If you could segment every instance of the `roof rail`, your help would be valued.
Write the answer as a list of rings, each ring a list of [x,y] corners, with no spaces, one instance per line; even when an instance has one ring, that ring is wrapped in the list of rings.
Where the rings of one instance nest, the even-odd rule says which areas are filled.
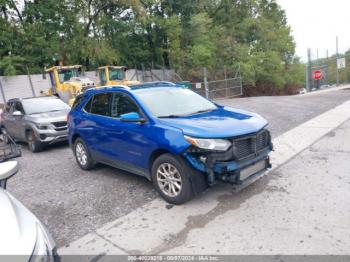
[[[153,82],[147,82],[139,84],[133,85],[130,86],[131,89],[140,89],[150,87],[157,87],[161,86],[170,87],[176,86],[177,85],[173,83],[168,81],[155,81]]]

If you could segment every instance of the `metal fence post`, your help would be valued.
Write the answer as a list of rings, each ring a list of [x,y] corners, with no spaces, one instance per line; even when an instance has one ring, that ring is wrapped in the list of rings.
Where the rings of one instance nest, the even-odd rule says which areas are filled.
[[[162,70],[162,81],[165,81],[165,68],[163,65]]]
[[[225,84],[226,92],[225,93],[226,97],[229,97],[229,90],[227,76],[226,66],[224,66],[224,74]]]
[[[142,82],[145,82],[145,68],[143,63],[141,64],[142,68]]]
[[[241,68],[239,63],[238,65],[238,71],[239,79],[240,83],[239,81],[240,87],[240,95],[243,95],[243,82],[241,74]]]
[[[209,89],[207,78],[207,69],[205,66],[203,69],[204,79],[205,95],[205,96],[208,100],[210,98]]]
[[[33,85],[30,73],[28,68],[26,65],[27,73],[28,77],[32,93],[33,97],[36,97],[35,91]]]
[[[139,81],[138,70],[136,64],[135,65],[135,70],[136,80]]]
[[[0,80],[0,90],[4,103],[6,103],[6,99],[2,84],[1,79]]]

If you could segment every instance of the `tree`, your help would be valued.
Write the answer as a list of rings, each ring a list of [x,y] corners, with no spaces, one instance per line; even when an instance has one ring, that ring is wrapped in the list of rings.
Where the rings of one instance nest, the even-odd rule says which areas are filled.
[[[303,76],[302,67],[295,55],[295,44],[284,12],[274,0],[175,0],[61,0],[45,0],[24,1],[24,6],[13,0],[0,0],[0,60],[6,59],[3,64],[16,64],[16,73],[21,62],[8,56],[22,57],[30,67],[30,72],[40,72],[44,66],[48,66],[59,60],[67,64],[82,64],[89,70],[105,64],[121,64],[131,67],[150,66],[174,68],[185,78],[190,79],[200,78],[203,67],[207,67],[209,72],[214,72],[225,67],[230,73],[240,67],[245,85],[257,88],[271,86],[279,90],[291,85],[302,85],[300,80]]]
[[[24,71],[24,62],[25,60],[21,57],[17,56],[13,56],[9,55],[10,56],[7,56],[0,61],[0,69],[2,73],[2,75],[8,76],[12,76],[17,74],[18,73],[23,73]]]

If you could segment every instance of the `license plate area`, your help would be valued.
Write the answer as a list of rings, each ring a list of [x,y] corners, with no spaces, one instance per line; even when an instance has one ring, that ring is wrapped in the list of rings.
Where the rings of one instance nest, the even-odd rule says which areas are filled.
[[[245,168],[240,171],[240,180],[242,181],[257,173],[266,169],[266,162],[267,161],[263,160]]]

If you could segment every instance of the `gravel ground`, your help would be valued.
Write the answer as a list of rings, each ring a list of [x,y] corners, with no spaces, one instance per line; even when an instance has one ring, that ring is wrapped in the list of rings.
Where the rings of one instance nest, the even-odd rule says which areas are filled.
[[[101,165],[94,170],[87,172],[80,170],[75,162],[71,151],[66,143],[50,147],[42,153],[33,154],[28,151],[25,145],[23,145],[23,157],[18,159],[21,165],[21,170],[8,184],[8,190],[34,213],[49,229],[60,247],[98,228],[104,224],[128,213],[157,197],[157,194],[150,183],[144,178]],[[341,90],[332,92],[315,94],[304,96],[243,98],[217,101],[221,104],[253,111],[260,114],[269,120],[271,133],[275,137],[312,118],[350,99],[350,90]]]

